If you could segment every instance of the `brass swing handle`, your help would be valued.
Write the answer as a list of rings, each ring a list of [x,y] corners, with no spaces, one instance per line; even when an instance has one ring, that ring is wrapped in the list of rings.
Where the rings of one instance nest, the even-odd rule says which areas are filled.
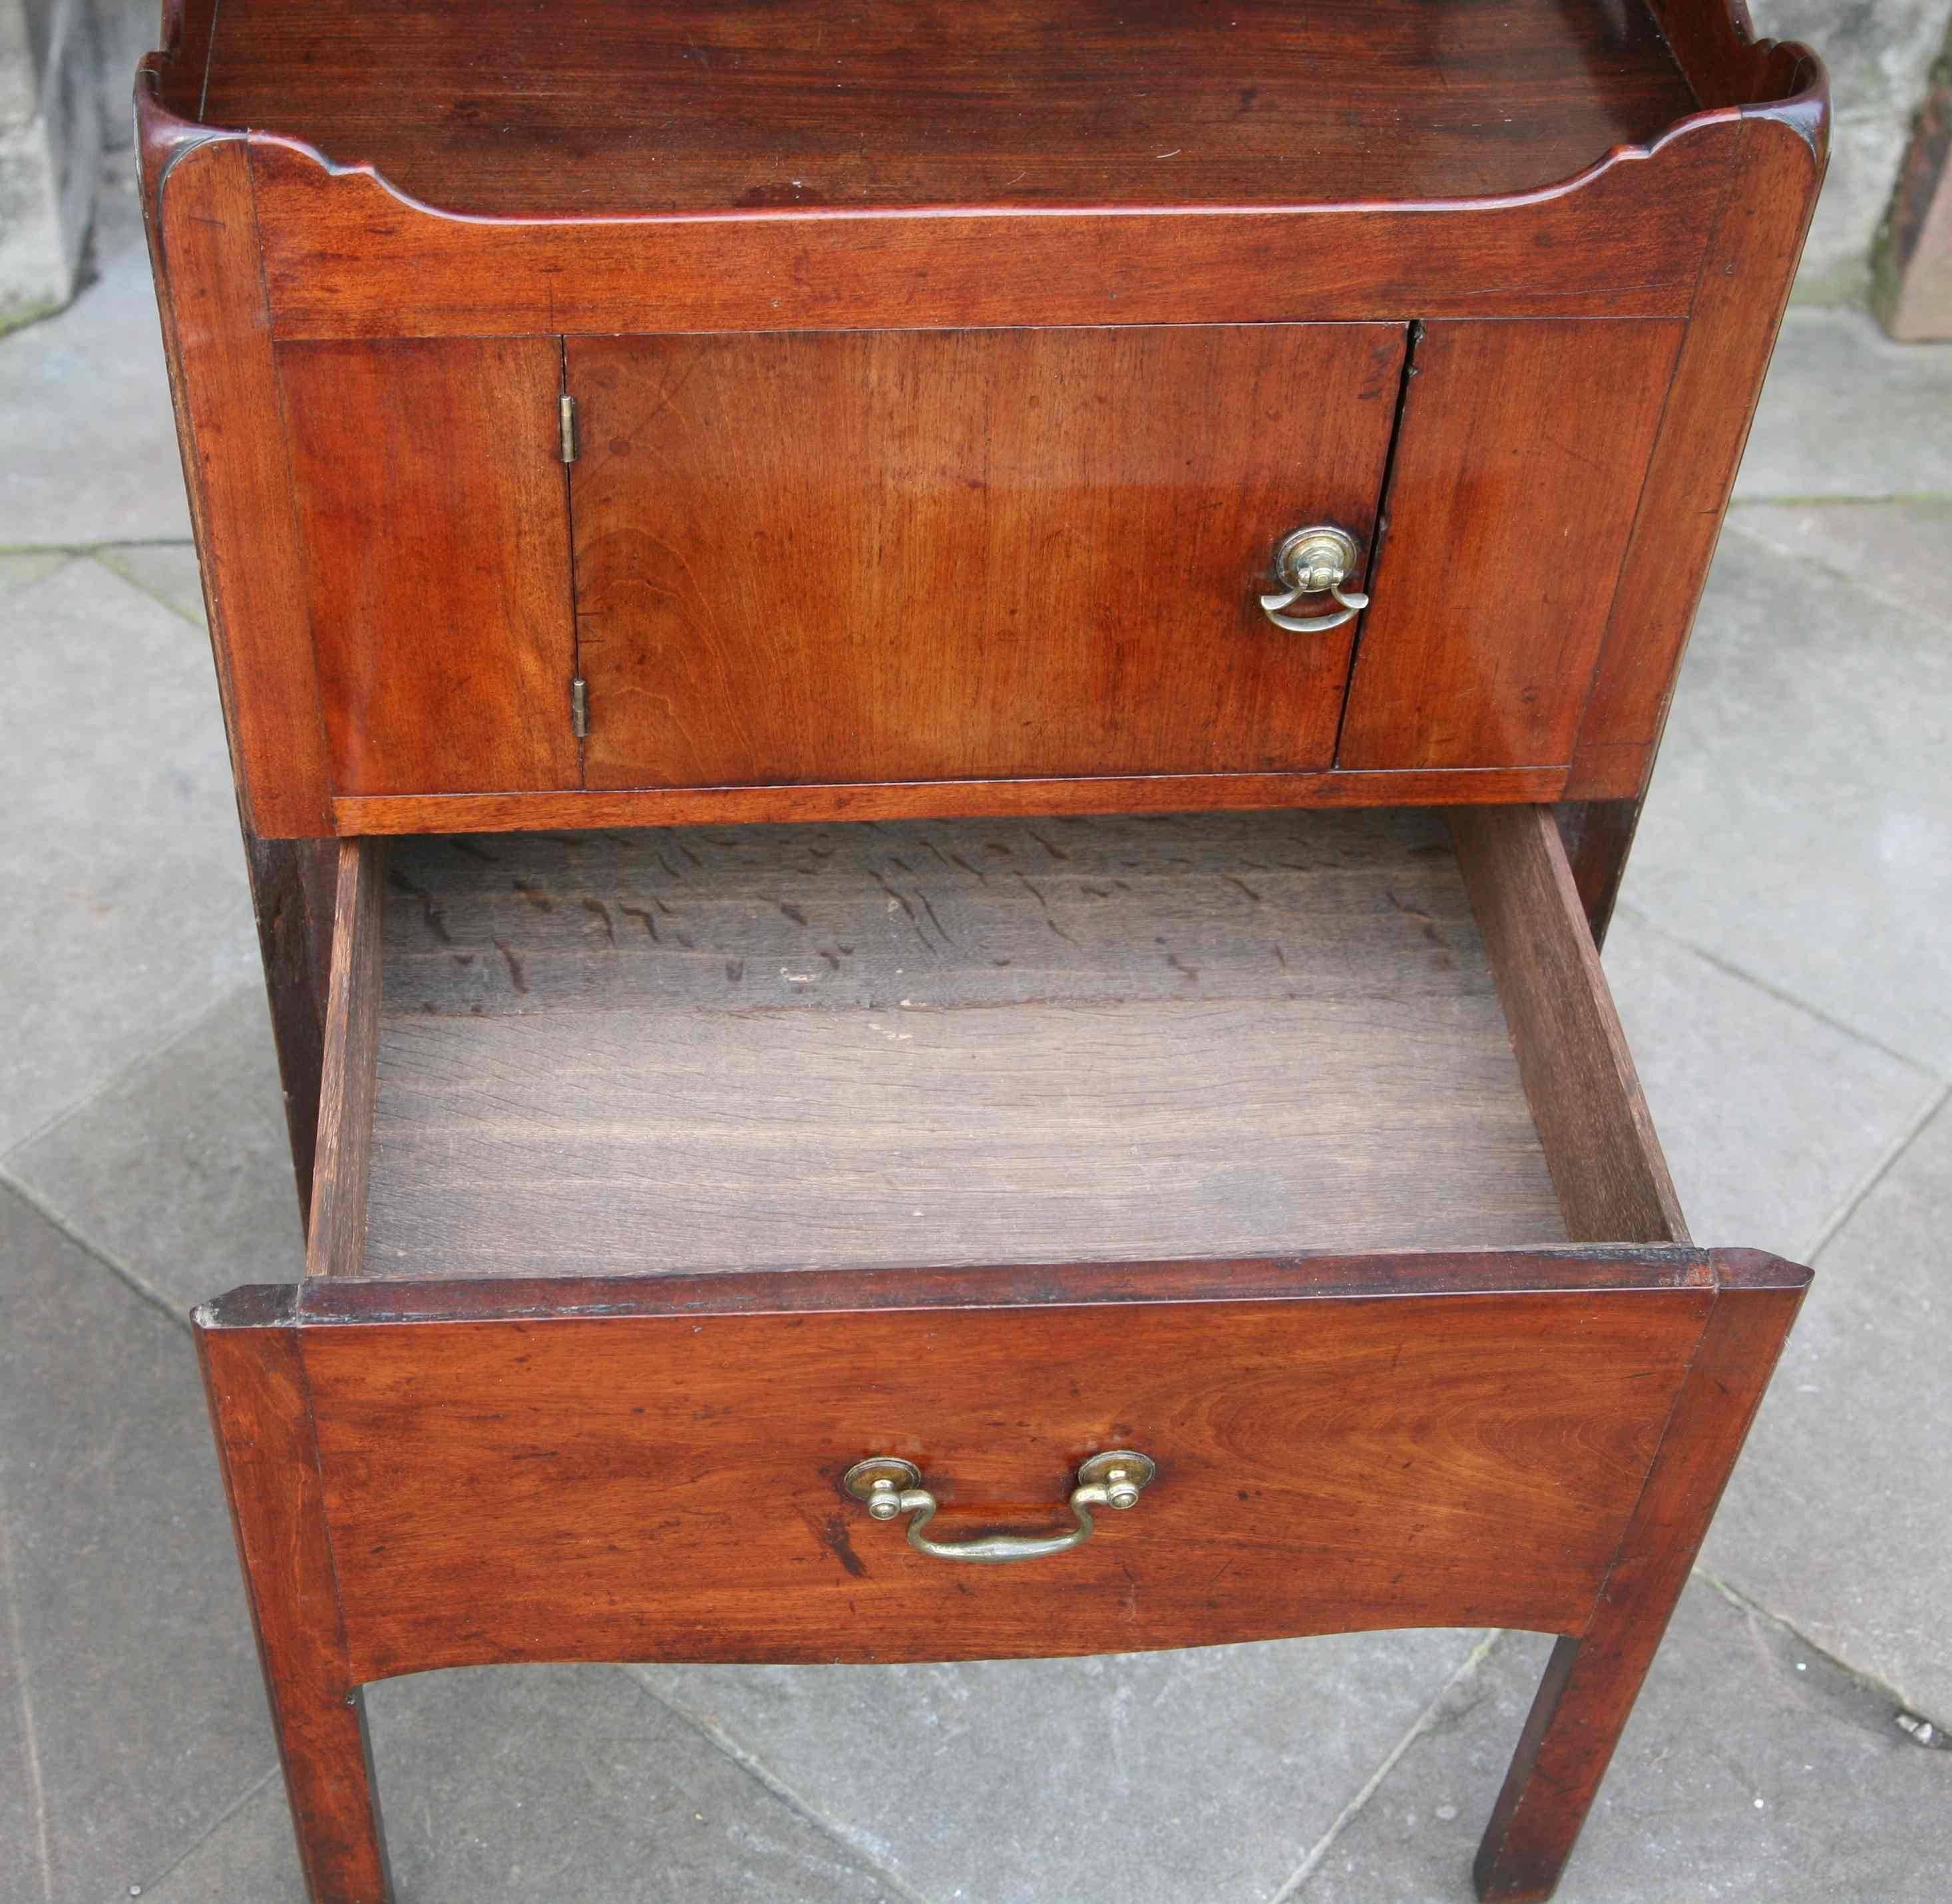
[[[884,1522],[910,1514],[906,1537],[915,1551],[935,1558],[982,1564],[1003,1564],[1061,1553],[1081,1546],[1094,1532],[1093,1509],[1129,1509],[1156,1474],[1155,1464],[1143,1454],[1120,1449],[1091,1456],[1078,1470],[1078,1483],[1068,1499],[1075,1524],[1065,1532],[1045,1536],[993,1535],[959,1543],[928,1539],[924,1530],[937,1512],[939,1502],[922,1485],[920,1470],[899,1458],[875,1457],[856,1464],[843,1478],[846,1491],[865,1504],[871,1518]]]
[[[1286,586],[1283,591],[1260,596],[1260,604],[1271,624],[1286,631],[1306,633],[1327,632],[1349,621],[1370,604],[1368,595],[1345,589],[1343,585],[1355,575],[1360,552],[1353,538],[1339,528],[1324,524],[1296,530],[1284,537],[1276,549],[1274,561],[1275,574]],[[1317,617],[1296,617],[1281,612],[1307,596],[1326,594],[1338,605],[1338,612]]]

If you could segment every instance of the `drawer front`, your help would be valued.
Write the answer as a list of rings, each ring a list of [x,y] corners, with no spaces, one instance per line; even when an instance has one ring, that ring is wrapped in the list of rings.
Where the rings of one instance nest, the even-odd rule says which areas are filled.
[[[1291,530],[1330,521],[1369,550],[1401,380],[1404,327],[1358,324],[570,338],[567,374],[580,409],[583,444],[571,479],[579,655],[590,699],[584,783],[592,787],[1312,769],[1331,761],[1355,627],[1299,635],[1272,627],[1259,606],[1277,542]]]
[[[856,1280],[847,1305],[740,1314],[744,1277],[694,1281],[671,1296],[644,1283],[491,1289],[495,1317],[308,1325],[299,1330],[354,1673],[361,1679],[433,1665],[527,1659],[888,1660],[1116,1652],[1359,1627],[1450,1624],[1578,1631],[1589,1616],[1713,1297],[1687,1270],[1662,1287],[1649,1269],[1584,1262],[1490,1257],[1368,1261],[1369,1283],[1412,1291],[1366,1300],[1308,1291],[1319,1265],[1161,1265],[1130,1281],[1183,1299],[1064,1301],[1065,1271],[965,1276],[964,1306],[929,1307],[923,1277],[877,1280],[905,1308]],[[911,1462],[941,1502],[931,1539],[1061,1532],[1077,1467],[1093,1452],[1125,1447],[1150,1455],[1158,1474],[1130,1512],[1106,1512],[1084,1546],[1013,1565],[972,1565],[922,1555],[843,1490],[848,1469],[877,1455]],[[383,1314],[435,1315],[458,1287],[399,1283],[353,1295]],[[665,1314],[627,1313],[646,1292]]]

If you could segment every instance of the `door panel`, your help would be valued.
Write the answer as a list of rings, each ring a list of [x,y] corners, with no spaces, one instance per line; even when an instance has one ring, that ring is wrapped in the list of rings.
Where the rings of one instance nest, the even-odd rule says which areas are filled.
[[[574,338],[567,345],[583,444],[571,478],[580,654],[590,690],[586,783],[591,787],[1322,768],[1331,759],[1353,630],[1306,636],[1276,631],[1258,608],[1275,542],[1290,528],[1332,520],[1368,545],[1394,416],[1405,333],[1390,324]]]
[[[557,437],[561,345],[555,337],[287,343],[277,354],[333,786],[339,793],[496,791],[574,787],[580,771],[568,699],[574,664],[566,491]]]
[[[1374,567],[1374,605],[1365,617],[1338,763],[1348,770],[1559,765],[1570,760],[1685,326],[1676,320],[1433,323],[1419,344],[1393,471],[1386,544]]]

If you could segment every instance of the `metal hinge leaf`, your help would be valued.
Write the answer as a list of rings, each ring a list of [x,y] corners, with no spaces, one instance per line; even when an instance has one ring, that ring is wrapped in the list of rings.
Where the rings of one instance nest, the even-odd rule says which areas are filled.
[[[559,401],[560,456],[564,464],[574,464],[578,456],[577,402],[573,396],[564,393]]]
[[[587,683],[583,677],[578,677],[571,681],[570,695],[572,732],[578,739],[587,738],[588,730]]]

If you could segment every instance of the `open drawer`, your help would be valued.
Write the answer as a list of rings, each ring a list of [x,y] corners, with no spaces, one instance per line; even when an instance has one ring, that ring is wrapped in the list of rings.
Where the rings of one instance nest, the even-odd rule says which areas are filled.
[[[1514,808],[1441,815],[1394,811],[717,829],[399,840],[347,845],[311,1271],[346,1277],[532,1277],[943,1267],[1685,1241],[1685,1230],[1547,811]]]
[[[202,1314],[205,1335],[296,1321],[355,1672],[521,1658],[887,1659],[1119,1650],[1368,1626],[1487,1623],[1577,1633],[1590,1615],[1730,1268],[1688,1245],[1548,810],[1522,808],[785,828],[348,843],[343,855],[309,1280],[301,1292],[240,1293]],[[1123,1448],[1157,1463],[1145,1500],[1059,1563],[943,1570],[875,1524],[842,1483],[864,1458],[909,1462],[940,1505],[930,1541],[1060,1534],[1080,1464]]]

